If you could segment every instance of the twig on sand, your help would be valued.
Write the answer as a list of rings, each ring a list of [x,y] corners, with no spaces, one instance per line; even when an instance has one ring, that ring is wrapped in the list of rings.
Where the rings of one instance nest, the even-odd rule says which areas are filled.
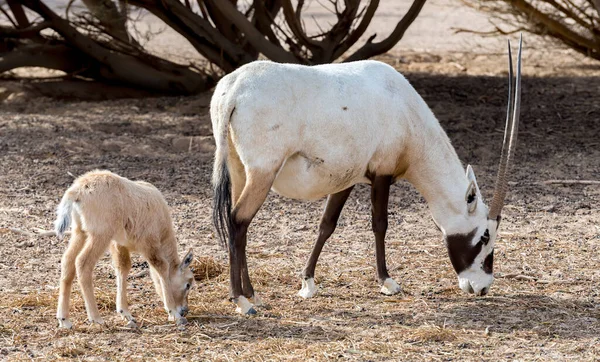
[[[128,277],[131,279],[135,279],[145,277],[147,274],[148,276],[149,271],[146,269],[147,270],[143,270],[137,273],[133,274]]]
[[[34,228],[37,234],[35,235],[43,237],[53,236],[56,236],[56,232],[53,230],[46,230],[38,228]],[[70,231],[66,231],[65,234],[69,233],[70,235]]]
[[[24,230],[17,228],[8,228],[9,231],[15,233],[24,235],[30,237],[42,237],[55,236],[56,232],[52,230],[48,230],[40,229],[36,228],[34,233]],[[70,235],[70,231],[66,231],[64,235]]]
[[[16,228],[8,228],[8,230],[14,233],[25,235],[30,237],[34,237],[36,235],[28,231]]]
[[[588,185],[600,185],[600,180],[572,180],[566,179],[568,180],[548,180],[540,182],[540,184],[549,185],[569,185],[573,184]]]
[[[539,279],[537,278],[532,276],[515,273],[510,273],[512,274],[506,274],[502,276],[499,277],[503,278],[510,279],[521,280],[536,281]]]

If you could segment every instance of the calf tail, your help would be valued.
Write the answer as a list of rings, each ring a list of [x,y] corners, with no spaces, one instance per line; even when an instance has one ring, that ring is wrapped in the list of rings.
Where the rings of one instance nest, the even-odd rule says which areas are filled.
[[[72,219],[72,215],[73,205],[74,201],[70,198],[70,194],[68,190],[64,195],[60,203],[57,208],[57,218],[54,223],[55,227],[55,231],[58,238],[62,239],[66,230],[70,227]]]

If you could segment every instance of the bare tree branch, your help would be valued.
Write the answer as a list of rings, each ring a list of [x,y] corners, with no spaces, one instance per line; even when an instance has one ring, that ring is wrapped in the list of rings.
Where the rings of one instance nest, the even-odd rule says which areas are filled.
[[[18,29],[0,26],[0,36],[14,38],[30,38],[36,36],[42,30],[49,28],[51,25],[51,23],[45,21],[33,26],[26,28],[22,28]]]
[[[373,36],[359,49],[347,58],[345,62],[355,61],[356,60],[369,58],[373,56],[387,52],[402,38],[405,32],[419,14],[426,0],[415,0],[406,14],[399,22],[389,37],[378,43],[372,43]]]
[[[91,58],[102,64],[101,74],[107,79],[116,82],[129,84],[136,87],[142,87],[159,92],[164,92],[184,94],[189,94],[197,92],[206,88],[206,80],[200,74],[193,72],[186,67],[177,65],[173,63],[158,59],[147,54],[142,58],[135,57],[130,55],[111,51],[82,34],[74,28],[65,20],[57,15],[39,0],[21,0],[24,5],[41,16],[52,24],[52,28],[62,36],[66,41]]]
[[[138,46],[137,42],[135,42],[127,30],[126,24],[127,18],[121,14],[115,3],[111,0],[81,0],[90,11],[100,22],[104,26],[107,33],[113,37],[123,42]]]
[[[341,56],[357,42],[364,33],[368,27],[371,22],[379,4],[379,0],[371,0],[368,6],[364,15],[359,24],[349,35],[337,48],[333,56],[333,57],[337,59]]]
[[[568,44],[574,49],[596,59],[600,59],[599,44],[574,32],[564,25],[538,10],[524,0],[510,0],[510,3],[517,9],[523,12],[532,18],[546,26],[549,31],[557,35],[559,39]]]
[[[247,40],[259,51],[270,59],[279,62],[298,63],[298,59],[283,49],[270,42],[249,22],[247,18],[235,8],[232,4],[227,1],[211,0],[206,0],[211,2],[243,32]]]
[[[28,19],[19,1],[13,0],[6,0],[8,5],[14,16],[19,28],[25,28],[29,27],[30,24]]]
[[[80,53],[64,45],[36,44],[29,44],[4,54],[0,58],[0,73],[21,67],[29,66],[30,67],[42,67],[50,69],[60,70],[69,73],[78,72],[84,70],[86,63],[91,61]]]

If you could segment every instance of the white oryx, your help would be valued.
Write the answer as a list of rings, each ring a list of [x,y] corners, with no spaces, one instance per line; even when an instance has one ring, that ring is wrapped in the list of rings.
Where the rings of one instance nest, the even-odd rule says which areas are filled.
[[[372,186],[372,225],[376,242],[377,273],[384,294],[396,294],[401,288],[388,274],[385,259],[384,239],[387,227],[387,210],[390,185],[400,178],[408,180],[425,197],[435,222],[443,234],[452,264],[458,276],[460,288],[466,292],[485,295],[493,281],[493,251],[507,186],[506,176],[516,145],[520,105],[521,45],[520,41],[514,97],[512,90],[513,76],[509,42],[509,101],[503,147],[493,200],[489,209],[483,202],[472,167],[464,169],[446,134],[425,102],[405,78],[390,66],[376,61],[360,61],[342,64],[307,66],[259,61],[245,65],[222,79],[215,89],[210,108],[216,147],[213,175],[214,195],[214,223],[222,241],[229,240],[230,279],[231,297],[241,314],[256,314],[252,304],[258,303],[249,277],[246,256],[247,228],[271,189],[290,198],[311,200],[329,195],[314,248],[303,272],[303,287],[299,294],[306,298],[315,294],[314,269],[324,243],[333,232],[343,206],[355,184],[366,183]]]

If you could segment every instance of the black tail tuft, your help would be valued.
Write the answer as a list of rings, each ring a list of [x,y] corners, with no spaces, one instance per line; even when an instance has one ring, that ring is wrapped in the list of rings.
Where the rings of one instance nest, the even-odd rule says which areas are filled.
[[[227,240],[233,233],[233,222],[231,214],[232,210],[231,187],[231,183],[229,171],[225,162],[224,162],[219,165],[219,179],[214,186],[213,213],[213,222],[217,232],[217,235],[222,245],[225,245]]]

